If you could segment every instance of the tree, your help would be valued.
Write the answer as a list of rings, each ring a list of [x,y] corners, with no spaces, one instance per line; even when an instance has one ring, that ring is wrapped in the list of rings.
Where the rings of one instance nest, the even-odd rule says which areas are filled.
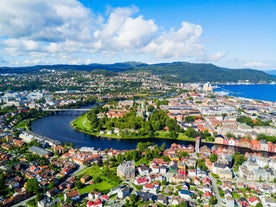
[[[76,180],[76,186],[78,189],[82,188],[82,182],[78,180],[77,182]]]
[[[217,202],[217,198],[214,196],[212,196],[209,200],[209,205],[214,206]]]
[[[228,132],[227,131],[226,136],[228,139],[233,138],[236,136],[230,132]]]
[[[196,138],[198,136],[198,132],[194,129],[191,127],[190,127],[185,131],[185,135],[191,138]]]
[[[38,181],[35,179],[29,179],[27,180],[26,191],[33,194],[34,194],[38,193],[40,189]]]
[[[176,139],[178,136],[176,132],[174,131],[170,131],[169,135],[170,137],[171,138]]]
[[[257,203],[255,207],[263,207],[263,206],[260,202],[258,203]]]
[[[217,161],[218,159],[218,158],[217,154],[212,154],[208,157],[209,159],[212,163],[213,163]]]
[[[153,105],[149,105],[148,107],[148,111],[151,112],[154,110],[154,106]]]
[[[187,203],[185,202],[181,202],[181,203],[176,206],[178,207],[188,207]]]
[[[48,186],[48,188],[49,190],[55,187],[55,183],[54,182],[50,182]]]
[[[241,154],[238,152],[236,152],[233,156],[234,163],[236,166],[240,166],[246,159],[243,154]]]
[[[207,171],[208,169],[205,163],[205,160],[201,159],[200,158],[197,162],[197,167],[204,171]]]
[[[195,121],[195,117],[193,116],[186,116],[185,118],[185,122],[190,123],[194,122]]]
[[[189,155],[189,153],[185,151],[181,152],[179,154],[180,157],[188,157]]]
[[[37,192],[35,199],[36,203],[42,199],[43,199],[43,193],[39,192],[38,194]]]

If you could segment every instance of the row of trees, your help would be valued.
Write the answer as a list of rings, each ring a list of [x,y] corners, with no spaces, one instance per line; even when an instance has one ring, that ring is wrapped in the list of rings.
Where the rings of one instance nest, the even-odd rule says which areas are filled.
[[[259,134],[257,137],[258,140],[266,140],[268,142],[269,141],[273,143],[276,143],[276,136],[271,136],[264,134]]]
[[[255,126],[269,126],[271,122],[272,121],[262,121],[261,119],[257,118],[253,120],[252,118],[245,116],[240,116],[242,117],[238,117],[236,120],[241,123],[244,123],[252,127],[253,128]]]

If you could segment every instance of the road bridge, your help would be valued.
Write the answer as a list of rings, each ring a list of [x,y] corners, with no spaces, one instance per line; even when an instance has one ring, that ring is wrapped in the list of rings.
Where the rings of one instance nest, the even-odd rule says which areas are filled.
[[[55,114],[64,115],[79,115],[87,112],[91,110],[88,108],[78,108],[76,109],[43,109],[43,111],[48,112]]]

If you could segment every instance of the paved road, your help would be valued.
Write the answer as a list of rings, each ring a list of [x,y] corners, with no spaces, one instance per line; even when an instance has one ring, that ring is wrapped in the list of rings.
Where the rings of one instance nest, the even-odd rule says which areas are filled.
[[[214,188],[215,195],[217,199],[217,203],[216,206],[219,207],[223,206],[222,204],[222,200],[219,193],[217,185],[217,182],[215,178],[214,179],[210,173],[209,175],[212,182],[213,190]]]

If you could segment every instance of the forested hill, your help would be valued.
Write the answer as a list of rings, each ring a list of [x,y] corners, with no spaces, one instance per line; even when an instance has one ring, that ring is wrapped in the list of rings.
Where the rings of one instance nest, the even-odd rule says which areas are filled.
[[[153,74],[160,75],[167,80],[181,82],[208,82],[206,81],[213,82],[237,82],[240,80],[247,80],[254,83],[263,82],[267,82],[276,81],[276,77],[272,75],[268,74],[264,72],[252,69],[231,69],[219,67],[212,64],[201,64],[182,62],[177,62],[173,63],[166,63],[150,65],[142,65],[135,68],[141,70],[149,71]]]
[[[219,67],[211,64],[203,64],[183,62],[166,63],[154,64],[148,64],[136,62],[124,62],[126,63],[104,64],[76,65],[45,65],[39,66],[19,67],[15,68],[5,67],[0,68],[0,74],[7,73],[29,73],[38,72],[43,69],[56,70],[73,70],[84,71],[105,70],[115,72],[146,71],[155,75],[160,75],[163,79],[174,82],[210,82],[235,82],[247,80],[255,83],[276,81],[276,77],[270,74],[261,71],[250,69],[231,69]]]

